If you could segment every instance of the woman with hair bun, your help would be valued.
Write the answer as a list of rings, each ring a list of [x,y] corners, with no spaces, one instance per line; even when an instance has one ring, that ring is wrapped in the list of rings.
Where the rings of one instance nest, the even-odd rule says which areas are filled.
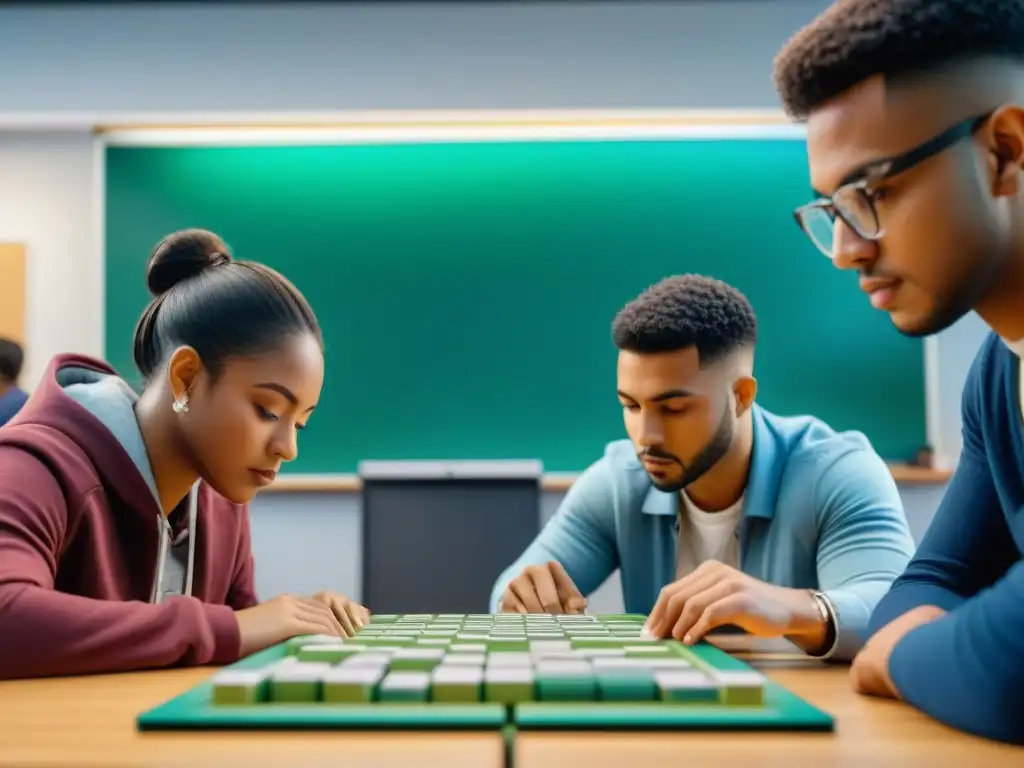
[[[105,362],[70,353],[53,358],[40,384],[20,413],[0,434],[0,679],[119,671],[185,665],[224,664],[300,634],[349,636],[369,618],[366,608],[329,591],[308,598],[285,595],[260,603],[256,597],[247,504],[297,452],[297,434],[311,417],[320,395],[324,372],[322,337],[317,319],[301,293],[281,275],[262,264],[233,260],[224,241],[206,230],[182,230],[158,243],[148,263],[147,283],[153,296],[135,329],[133,352],[145,386],[139,396]]]

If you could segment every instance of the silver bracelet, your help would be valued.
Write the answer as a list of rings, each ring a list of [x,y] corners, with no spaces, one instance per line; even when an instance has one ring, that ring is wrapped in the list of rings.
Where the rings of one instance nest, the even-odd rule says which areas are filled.
[[[814,654],[815,658],[826,659],[832,656],[838,646],[839,636],[839,623],[837,613],[831,601],[822,591],[816,590],[810,590],[823,621],[826,623],[826,627],[831,630],[833,636],[833,640],[828,650],[821,654]]]

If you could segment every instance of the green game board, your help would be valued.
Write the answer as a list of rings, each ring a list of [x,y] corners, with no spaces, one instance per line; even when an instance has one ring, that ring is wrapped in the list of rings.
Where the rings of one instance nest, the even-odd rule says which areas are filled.
[[[707,644],[688,647],[674,641],[652,640],[641,636],[643,615],[414,615],[378,615],[352,639],[318,636],[295,638],[218,671],[211,679],[139,716],[137,723],[140,730],[207,729],[504,729],[734,729],[832,730],[833,718],[773,682],[747,664]]]

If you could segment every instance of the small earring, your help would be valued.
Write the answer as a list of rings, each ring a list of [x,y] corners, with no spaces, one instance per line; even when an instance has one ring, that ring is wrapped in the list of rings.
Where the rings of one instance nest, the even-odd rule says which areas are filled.
[[[187,391],[181,400],[177,400],[173,403],[172,408],[175,412],[180,414],[183,413],[188,412],[189,408],[188,401],[188,394]]]

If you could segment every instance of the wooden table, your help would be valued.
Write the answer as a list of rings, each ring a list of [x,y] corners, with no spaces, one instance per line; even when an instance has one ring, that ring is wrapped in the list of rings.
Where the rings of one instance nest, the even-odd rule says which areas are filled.
[[[208,768],[279,766],[286,768],[414,766],[418,768],[448,768],[452,766],[499,768],[504,764],[504,744],[500,733],[376,733],[136,732],[135,716],[209,678],[212,669],[191,669],[71,678],[0,682],[0,766],[92,766],[110,768]]]
[[[987,768],[1024,767],[1024,749],[1001,745],[951,731],[898,702],[870,699],[854,695],[847,682],[848,668],[796,667],[753,662],[776,681],[836,717],[836,730],[832,733],[665,734],[661,733],[591,734],[524,733],[518,737],[515,748],[517,768],[651,768],[655,766],[695,768],[900,768],[963,766],[976,761]]]
[[[144,768],[226,766],[376,766],[502,768],[505,751],[501,735],[491,733],[136,733],[135,715],[207,678],[209,668],[103,676],[0,683],[0,766],[95,766]],[[971,761],[993,768],[1024,765],[1024,750],[959,734],[932,721],[899,703],[858,697],[848,688],[847,669],[794,659],[791,654],[763,653],[746,657],[769,676],[838,718],[835,734],[696,733],[527,733],[518,735],[514,747],[516,768],[656,768],[660,766],[763,768],[809,766],[816,768],[906,768],[959,765]]]

